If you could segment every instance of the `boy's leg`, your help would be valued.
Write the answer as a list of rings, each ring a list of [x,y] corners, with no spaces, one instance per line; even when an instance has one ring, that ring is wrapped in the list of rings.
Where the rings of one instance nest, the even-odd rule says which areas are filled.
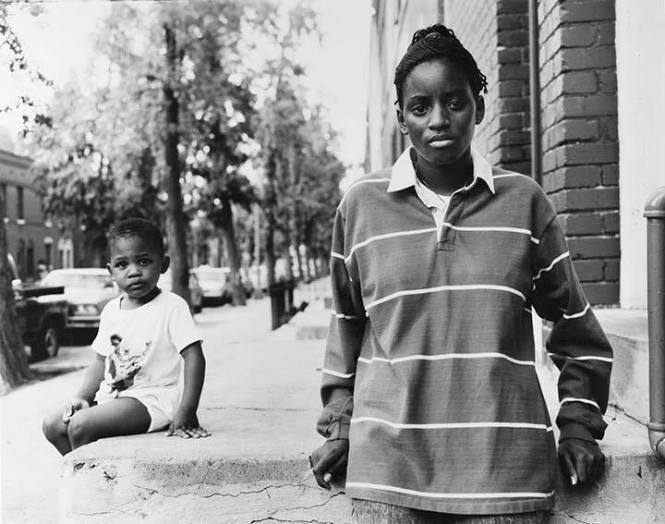
[[[134,398],[128,397],[122,397],[106,401],[93,407],[78,411],[72,417],[68,425],[68,434],[72,449],[76,448],[104,437],[127,435],[143,433],[147,431],[150,425],[151,419],[147,409],[141,402]]]
[[[71,451],[72,449],[68,434],[68,429],[63,420],[64,407],[60,406],[57,410],[54,410],[45,417],[42,426],[43,432],[48,441],[55,446],[58,451],[63,455]]]

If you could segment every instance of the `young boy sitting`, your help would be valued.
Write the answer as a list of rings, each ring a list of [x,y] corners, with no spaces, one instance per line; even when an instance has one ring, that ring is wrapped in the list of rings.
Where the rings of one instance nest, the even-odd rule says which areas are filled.
[[[101,316],[98,333],[91,346],[96,354],[86,373],[80,391],[62,408],[46,417],[43,426],[45,437],[63,454],[100,438],[149,432],[168,428],[168,434],[188,438],[206,437],[210,434],[199,425],[196,413],[204,378],[205,362],[201,347],[201,338],[196,329],[187,304],[181,297],[156,287],[159,276],[169,267],[169,257],[165,255],[162,234],[155,225],[145,219],[128,219],[117,224],[109,233],[110,262],[106,266],[123,294],[106,304]],[[184,361],[184,374],[180,370]]]

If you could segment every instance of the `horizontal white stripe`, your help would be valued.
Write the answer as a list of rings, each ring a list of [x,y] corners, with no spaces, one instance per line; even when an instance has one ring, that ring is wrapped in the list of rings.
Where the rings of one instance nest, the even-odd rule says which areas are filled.
[[[523,308],[523,310],[531,315],[532,314],[532,310],[529,308]]]
[[[346,190],[338,206],[338,209],[345,200],[350,191],[357,186],[362,185],[368,183],[373,183],[390,182],[390,178],[377,178],[375,179],[371,179],[361,180],[351,184]]]
[[[498,227],[486,227],[480,226],[476,227],[466,226],[456,226],[447,222],[443,222],[442,225],[454,230],[463,231],[484,231],[503,232],[507,232],[518,233],[527,235],[531,236],[531,231],[527,229],[508,227],[496,226]]]
[[[453,359],[470,359],[493,358],[499,358],[504,359],[516,364],[523,365],[535,365],[535,361],[526,361],[518,360],[501,353],[493,352],[487,352],[483,353],[474,353],[470,354],[456,353],[437,355],[413,355],[391,359],[379,357],[373,357],[369,359],[359,356],[358,361],[366,364],[370,364],[374,362],[379,362],[393,364],[410,361],[417,360],[433,361]]]
[[[568,315],[564,313],[563,316],[564,319],[571,319],[578,318],[584,316],[589,309],[590,309],[590,305],[588,303],[585,308],[580,312]]]
[[[351,315],[347,315],[339,313],[332,311],[332,315],[339,319],[345,319],[349,320],[354,319],[358,319],[362,318],[362,317]]]
[[[331,257],[336,258],[343,260],[344,260],[344,256],[341,254],[335,252],[331,252]]]
[[[603,357],[589,356],[573,357],[561,355],[554,353],[548,353],[548,356],[553,357],[565,358],[573,360],[586,361],[591,360],[595,360],[609,363],[613,363],[613,358]]]
[[[537,245],[540,243],[540,240],[536,238],[532,237],[531,237],[530,241]]]
[[[520,173],[508,173],[506,174],[494,175],[493,178],[496,179],[512,177],[520,177],[531,178],[527,176]]]
[[[598,404],[594,401],[588,399],[578,398],[568,397],[570,398],[565,398],[560,402],[560,406],[563,406],[563,404],[573,402],[579,402],[591,405],[595,407],[600,410]]]
[[[509,422],[483,422],[461,423],[441,423],[419,424],[397,423],[391,422],[386,420],[373,417],[357,417],[350,420],[351,424],[370,422],[380,423],[398,429],[457,429],[480,428],[506,428],[533,429],[544,430],[548,432],[553,431],[553,428],[544,424]]]
[[[349,378],[353,377],[356,373],[352,373],[346,374],[324,368],[322,368],[322,372],[326,374],[327,374],[341,378]]]
[[[534,281],[538,279],[539,279],[542,274],[542,273],[550,271],[558,262],[564,259],[570,255],[568,251],[563,253],[554,259],[551,264],[547,267],[539,270],[535,277],[533,279]]]
[[[451,285],[409,290],[399,291],[370,303],[366,305],[366,310],[368,310],[372,307],[399,297],[404,296],[433,293],[443,291],[457,291],[480,290],[492,290],[505,291],[519,296],[522,300],[526,301],[526,297],[518,290],[505,286],[482,284],[475,285]]]
[[[435,232],[437,231],[436,227],[432,228],[428,228],[424,229],[403,231],[373,236],[353,246],[345,260],[347,262],[349,261],[352,255],[356,250],[369,244],[375,241],[380,240],[404,236],[408,236],[429,233]]]
[[[492,493],[436,493],[419,491],[393,486],[361,482],[354,482],[346,481],[346,488],[372,489],[432,498],[469,499],[485,499],[489,498],[493,499],[504,498],[545,498],[553,496],[554,491],[545,493],[537,492],[514,492]]]

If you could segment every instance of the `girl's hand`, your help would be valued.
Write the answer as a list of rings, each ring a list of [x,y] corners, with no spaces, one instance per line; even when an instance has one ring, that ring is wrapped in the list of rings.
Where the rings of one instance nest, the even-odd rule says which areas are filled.
[[[84,399],[76,398],[69,401],[65,408],[62,419],[65,424],[68,424],[72,416],[78,411],[82,409],[89,408],[89,403]]]
[[[202,438],[207,437],[211,434],[207,430],[200,426],[195,412],[183,411],[179,410],[175,415],[173,420],[169,427],[166,436],[178,436],[182,438]]]

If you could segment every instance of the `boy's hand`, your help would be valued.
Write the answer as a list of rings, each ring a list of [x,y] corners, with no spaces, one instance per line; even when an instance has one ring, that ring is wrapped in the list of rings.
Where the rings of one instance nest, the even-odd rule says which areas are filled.
[[[65,424],[68,424],[72,416],[78,411],[82,409],[89,408],[89,404],[85,399],[76,398],[69,401],[64,410],[62,419]]]
[[[178,436],[182,438],[201,438],[209,436],[210,434],[207,430],[200,426],[195,412],[179,410],[175,415],[173,420],[169,427],[166,436]]]
[[[330,488],[330,482],[333,478],[340,479],[345,476],[348,458],[349,442],[347,439],[328,440],[320,447],[313,451],[310,457],[310,463],[315,478],[318,485],[323,488],[329,490]]]
[[[605,457],[596,443],[576,438],[571,438],[563,440],[559,444],[558,451],[559,459],[563,473],[570,481],[571,485],[575,486],[578,482],[584,484],[598,479],[604,470],[605,461]]]

